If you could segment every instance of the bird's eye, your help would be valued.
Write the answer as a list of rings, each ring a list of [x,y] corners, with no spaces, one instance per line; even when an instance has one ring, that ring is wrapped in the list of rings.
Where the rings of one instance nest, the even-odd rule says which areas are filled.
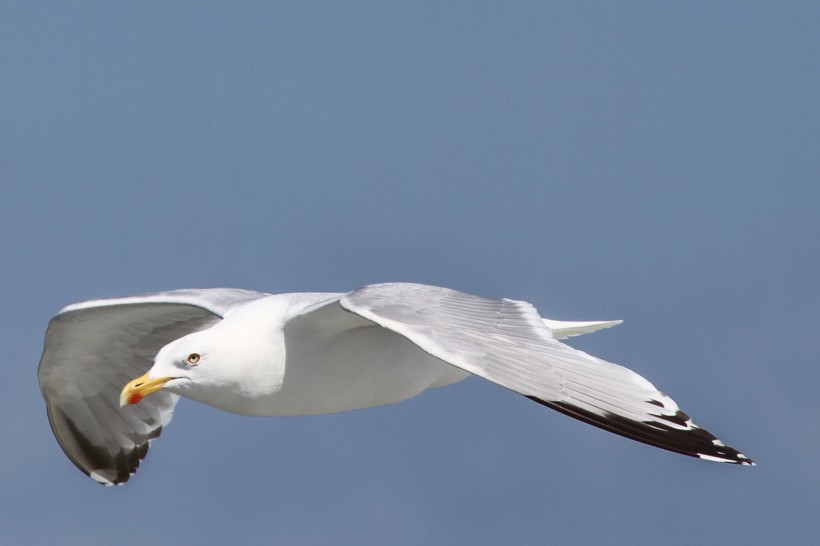
[[[187,361],[189,365],[196,365],[199,363],[201,356],[197,353],[192,353],[187,357]]]

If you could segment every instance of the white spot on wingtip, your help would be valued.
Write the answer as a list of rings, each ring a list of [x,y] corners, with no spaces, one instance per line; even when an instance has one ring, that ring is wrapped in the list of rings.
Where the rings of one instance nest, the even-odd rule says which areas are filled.
[[[741,462],[742,465],[755,466],[757,466],[756,463],[744,455],[740,453],[736,456],[740,459],[744,459]]]
[[[95,471],[91,471],[89,474],[90,477],[99,483],[107,486],[111,486],[116,485],[112,481],[101,474]]]
[[[697,454],[699,458],[710,461],[724,463],[732,463],[739,464],[745,466],[757,466],[755,462],[752,461],[747,457],[742,454],[738,453],[737,455],[737,459],[731,459],[723,458],[702,454]]]
[[[698,453],[698,457],[704,460],[723,463],[728,463],[733,462],[732,460],[723,458],[716,457]]]

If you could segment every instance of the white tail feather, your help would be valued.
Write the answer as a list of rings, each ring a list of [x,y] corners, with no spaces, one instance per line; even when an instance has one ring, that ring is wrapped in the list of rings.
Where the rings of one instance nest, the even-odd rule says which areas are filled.
[[[598,330],[611,327],[622,323],[622,320],[606,321],[588,321],[584,322],[572,321],[560,321],[548,319],[542,319],[545,324],[552,330],[555,339],[563,339],[571,337],[594,332]]]

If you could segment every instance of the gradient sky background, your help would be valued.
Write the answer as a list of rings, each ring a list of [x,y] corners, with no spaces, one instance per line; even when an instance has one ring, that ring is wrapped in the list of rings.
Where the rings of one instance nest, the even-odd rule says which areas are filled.
[[[820,436],[818,314],[820,304],[820,6],[816,2],[620,3],[588,2],[293,2],[3,2],[0,13],[0,253],[3,285],[0,482],[0,541],[4,544],[373,544],[807,544],[820,537]],[[564,417],[477,378],[388,407],[318,417],[245,419],[184,400],[137,475],[123,488],[101,488],[74,468],[52,437],[35,377],[47,321],[60,307],[79,300],[185,287],[233,286],[268,291],[341,291],[383,281],[412,281],[531,301],[547,317],[572,320],[625,319],[623,326],[577,340],[575,346],[637,370],[675,398],[696,421],[760,462],[754,469],[706,463],[643,446]]]

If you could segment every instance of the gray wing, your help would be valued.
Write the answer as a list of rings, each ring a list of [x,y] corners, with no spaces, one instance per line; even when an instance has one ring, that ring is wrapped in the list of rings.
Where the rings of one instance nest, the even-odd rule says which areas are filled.
[[[556,340],[533,306],[525,302],[477,297],[444,288],[411,284],[383,284],[365,287],[350,293],[339,300],[342,307],[406,337],[421,348],[439,359],[515,391],[541,404],[593,425],[634,440],[675,452],[710,460],[749,465],[752,461],[695,424],[672,400],[635,372],[574,349]]]
[[[83,472],[99,482],[108,485],[125,483],[148,452],[149,443],[171,419],[178,396],[159,391],[139,404],[119,408],[119,393],[125,384],[149,369],[158,350],[170,341],[210,326],[233,307],[268,294],[236,289],[202,289],[173,291],[122,298],[87,301],[68,306],[51,320],[46,333],[44,350],[38,369],[38,378],[53,433],[69,459]]]

